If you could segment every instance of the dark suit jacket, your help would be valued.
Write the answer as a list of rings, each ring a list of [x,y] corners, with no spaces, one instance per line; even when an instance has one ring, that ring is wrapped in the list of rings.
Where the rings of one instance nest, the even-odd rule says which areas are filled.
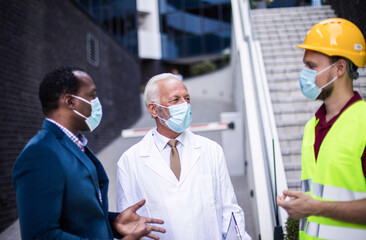
[[[13,167],[13,183],[16,193],[22,239],[113,239],[112,223],[117,213],[108,213],[108,201],[107,194],[109,181],[102,165],[93,153],[87,147],[83,153],[74,142],[58,127],[45,119],[43,128],[37,135],[32,138],[20,154]],[[100,202],[99,188],[102,200]]]

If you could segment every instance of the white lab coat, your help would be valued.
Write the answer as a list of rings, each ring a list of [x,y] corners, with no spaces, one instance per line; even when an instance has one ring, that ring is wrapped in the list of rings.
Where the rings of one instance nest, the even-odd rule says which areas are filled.
[[[139,142],[126,151],[118,161],[117,178],[117,210],[122,211],[142,199],[146,199],[146,204],[138,211],[139,215],[162,219],[166,222],[161,226],[167,230],[165,234],[157,234],[162,240],[191,240],[195,239],[206,240],[221,240],[226,233],[232,212],[234,212],[243,239],[252,239],[245,231],[244,211],[238,206],[236,198],[228,172],[222,148],[216,143],[206,138],[194,134],[187,129],[185,132],[183,153],[178,153],[184,157],[181,172],[180,181],[177,180],[167,163],[162,157],[154,142],[152,130]]]

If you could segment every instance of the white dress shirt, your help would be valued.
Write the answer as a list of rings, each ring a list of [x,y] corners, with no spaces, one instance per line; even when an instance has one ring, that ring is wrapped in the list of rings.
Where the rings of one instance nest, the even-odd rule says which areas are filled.
[[[154,129],[147,133],[143,139],[125,152],[118,161],[117,176],[117,210],[122,211],[142,199],[146,199],[146,204],[136,212],[141,215],[165,220],[162,227],[166,229],[166,234],[156,233],[162,240],[189,240],[193,239],[208,240],[220,240],[226,235],[232,211],[235,215],[243,239],[252,239],[245,231],[244,211],[238,206],[227,168],[222,148],[216,143],[206,138],[194,134],[188,130],[184,131],[177,139],[179,142],[177,146],[181,164],[181,173],[179,182],[170,168],[170,146],[166,146],[169,139],[161,135]]]
[[[154,129],[152,134],[154,141],[155,144],[157,148],[168,165],[170,168],[170,158],[171,148],[168,144],[168,142],[170,139],[164,136],[159,133]],[[179,141],[178,142],[176,146],[176,148],[178,152],[180,158],[184,159],[184,156],[180,156],[183,154],[183,147],[184,149],[183,140],[185,134],[181,134],[175,139]],[[182,168],[182,164],[181,162],[181,166]]]

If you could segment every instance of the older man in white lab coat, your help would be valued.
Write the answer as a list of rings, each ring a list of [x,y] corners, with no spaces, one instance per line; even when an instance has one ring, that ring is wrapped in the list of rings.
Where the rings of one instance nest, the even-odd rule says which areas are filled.
[[[146,205],[139,210],[138,214],[146,216],[152,216],[165,220],[163,227],[167,233],[158,235],[161,239],[174,240],[190,240],[195,239],[206,240],[220,240],[225,238],[232,212],[237,220],[242,239],[251,239],[245,230],[245,223],[243,210],[238,206],[236,198],[228,172],[222,148],[216,143],[206,138],[194,134],[187,129],[191,122],[190,96],[184,84],[174,74],[164,73],[150,79],[146,86],[144,97],[149,112],[156,122],[156,128],[147,133],[143,139],[124,153],[118,162],[117,203],[117,211],[122,211],[132,204],[142,199],[146,199]]]

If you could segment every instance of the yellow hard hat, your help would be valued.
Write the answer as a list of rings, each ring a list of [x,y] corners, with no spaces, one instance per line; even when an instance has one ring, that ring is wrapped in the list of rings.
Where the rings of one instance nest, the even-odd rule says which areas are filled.
[[[363,67],[366,62],[365,39],[358,27],[350,21],[340,18],[331,18],[322,21],[313,26],[305,38],[304,44],[300,45],[297,45],[297,47],[310,50],[317,51],[329,56],[339,56],[347,58],[359,67]]]

